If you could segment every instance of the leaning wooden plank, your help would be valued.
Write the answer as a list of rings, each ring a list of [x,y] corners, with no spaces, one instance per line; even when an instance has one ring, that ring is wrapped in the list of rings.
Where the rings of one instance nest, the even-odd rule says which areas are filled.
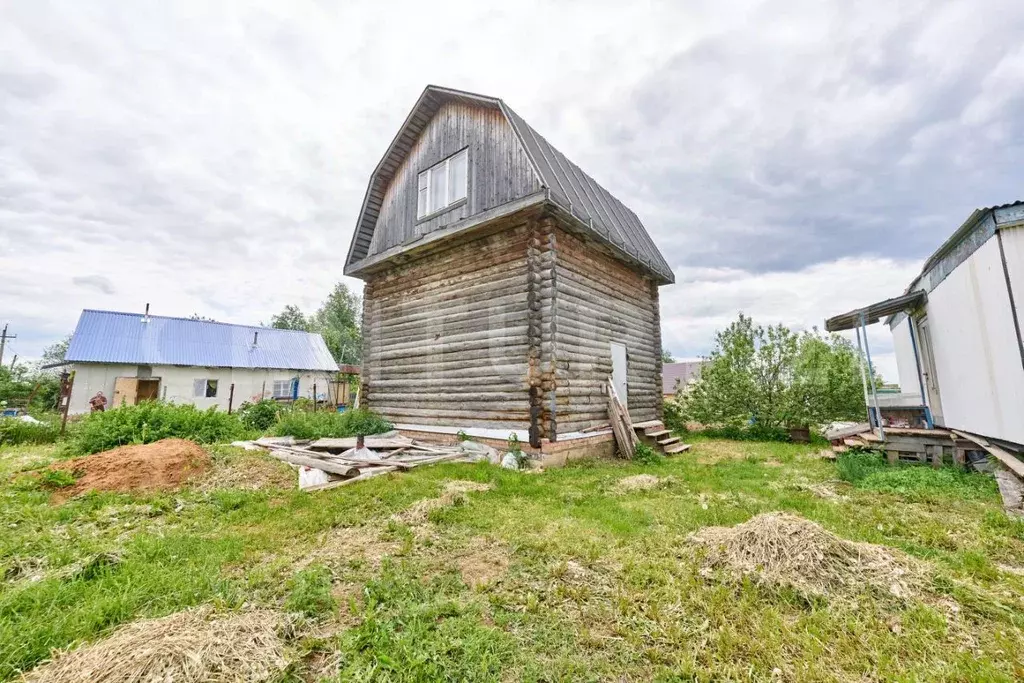
[[[1024,462],[1014,456],[996,445],[990,443],[982,437],[956,430],[952,430],[954,434],[977,444],[987,451],[1019,477],[1024,478]]]
[[[345,438],[321,438],[309,444],[308,448],[312,450],[325,451],[343,451],[357,447],[357,437],[347,437]],[[363,438],[365,447],[372,449],[383,449],[407,447],[413,445],[413,441],[405,437],[397,436],[389,437],[367,436]]]
[[[275,450],[270,452],[270,455],[275,458],[292,464],[309,467],[342,476],[355,476],[359,474],[358,468],[349,465],[336,462],[313,458],[304,457],[293,453]]]
[[[331,482],[307,488],[305,491],[310,492],[326,490],[335,488],[351,484],[385,474],[399,470],[395,467],[384,467],[378,468],[355,477],[338,481]]]
[[[842,441],[844,438],[871,432],[871,427],[866,423],[859,423],[857,424],[826,431],[825,438],[831,441]]]

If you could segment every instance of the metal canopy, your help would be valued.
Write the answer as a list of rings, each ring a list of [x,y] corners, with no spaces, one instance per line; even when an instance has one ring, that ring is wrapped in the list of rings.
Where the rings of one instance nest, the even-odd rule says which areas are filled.
[[[858,328],[864,325],[876,323],[883,318],[896,314],[909,308],[913,308],[925,303],[927,296],[925,290],[917,290],[904,295],[879,302],[866,307],[835,316],[825,321],[825,328],[829,333]]]

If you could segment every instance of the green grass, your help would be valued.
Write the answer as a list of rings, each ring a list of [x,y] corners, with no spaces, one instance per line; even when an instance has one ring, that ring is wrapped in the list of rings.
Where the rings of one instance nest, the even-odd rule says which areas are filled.
[[[52,445],[0,449],[0,680],[12,680],[56,649],[102,636],[117,625],[207,602],[222,607],[265,606],[304,614],[308,630],[288,644],[294,680],[315,680],[322,662],[332,662],[329,680],[385,681],[736,680],[1017,680],[1024,674],[1024,579],[1004,567],[1024,567],[1024,523],[1006,518],[991,479],[925,467],[892,467],[868,461],[829,463],[814,457],[815,448],[782,443],[730,442],[693,436],[691,452],[649,464],[601,461],[531,475],[485,465],[442,464],[312,495],[286,489],[202,488],[142,495],[90,494],[55,506],[50,488],[19,485],[31,471],[62,456]],[[686,536],[707,525],[732,525],[773,509],[799,514],[848,539],[890,545],[930,563],[929,597],[897,603],[864,592],[851,605],[704,574]],[[425,525],[410,527],[391,518],[420,499],[437,497],[451,478],[489,483],[492,490],[468,493],[460,504],[433,511]],[[260,455],[219,448],[214,459],[218,468],[278,467]],[[615,482],[641,472],[666,479],[658,489],[622,494]],[[320,555],[343,530],[369,540]],[[483,584],[470,581],[475,566],[493,573]],[[815,487],[832,487],[835,497],[817,495]]]

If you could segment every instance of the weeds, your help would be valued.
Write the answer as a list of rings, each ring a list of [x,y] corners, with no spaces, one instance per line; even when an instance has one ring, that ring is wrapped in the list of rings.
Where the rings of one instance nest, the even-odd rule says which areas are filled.
[[[392,429],[393,425],[379,415],[368,410],[353,410],[342,413],[330,412],[308,412],[293,410],[281,412],[271,431],[274,436],[291,436],[300,439],[335,438],[384,433]]]
[[[25,421],[15,418],[0,418],[0,446],[11,445],[35,445],[55,443],[58,439],[60,434],[59,425],[48,421],[43,421],[36,423]]]
[[[656,465],[664,462],[664,456],[647,444],[643,443],[639,443],[635,445],[634,452],[633,461],[642,465]]]
[[[850,483],[863,490],[893,494],[912,500],[928,500],[944,498],[955,498],[967,500],[979,500],[990,499],[998,491],[993,478],[983,474],[967,472],[948,466],[936,469],[923,465],[897,463],[890,466],[881,454],[872,451],[867,452],[848,452],[840,455],[836,465],[839,478]]]
[[[213,407],[207,410],[201,410],[190,404],[176,404],[153,401],[148,401],[132,406],[124,406],[106,411],[88,414],[76,427],[72,441],[72,451],[79,454],[90,454],[129,444],[146,444],[166,438],[182,438],[205,444],[226,442],[245,437],[249,434],[236,415],[220,411]]]
[[[248,429],[259,432],[265,432],[273,426],[282,410],[281,404],[272,399],[264,399],[253,403],[245,402],[239,407],[238,417],[242,424]]]
[[[306,616],[315,617],[331,614],[337,606],[331,592],[332,579],[330,570],[322,565],[315,565],[299,571],[288,583],[289,592],[284,606],[287,611],[300,613]]]

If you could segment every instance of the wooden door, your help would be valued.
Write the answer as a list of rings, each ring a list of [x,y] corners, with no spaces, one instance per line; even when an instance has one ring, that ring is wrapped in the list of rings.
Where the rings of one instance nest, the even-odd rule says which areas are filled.
[[[928,405],[931,411],[933,420],[938,426],[943,424],[941,401],[938,378],[935,368],[934,356],[929,323],[927,315],[917,321],[918,338],[920,344],[922,367],[922,374],[928,399]]]
[[[628,385],[627,350],[625,345],[613,342],[610,343],[612,366],[612,381],[619,399],[623,406],[628,408]]]
[[[119,377],[115,379],[114,394],[111,408],[117,408],[123,405],[136,405],[138,401],[138,386],[139,380],[135,377]]]
[[[139,379],[136,400],[137,403],[142,401],[151,400],[157,400],[159,397],[159,379]]]

